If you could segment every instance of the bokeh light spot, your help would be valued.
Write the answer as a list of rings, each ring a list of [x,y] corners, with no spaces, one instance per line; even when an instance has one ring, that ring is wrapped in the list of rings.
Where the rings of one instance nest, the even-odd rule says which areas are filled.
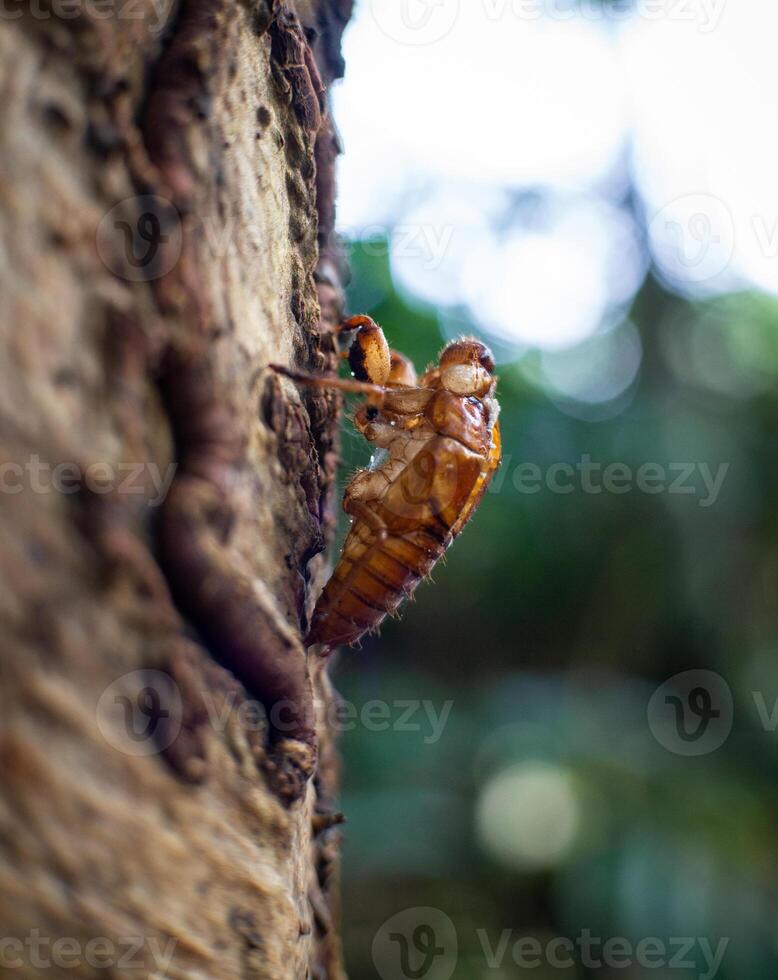
[[[565,769],[545,763],[529,762],[506,768],[487,782],[477,802],[476,818],[478,832],[483,845],[497,860],[522,869],[550,866],[558,863],[568,853],[576,838],[580,822],[579,800],[570,774]]]

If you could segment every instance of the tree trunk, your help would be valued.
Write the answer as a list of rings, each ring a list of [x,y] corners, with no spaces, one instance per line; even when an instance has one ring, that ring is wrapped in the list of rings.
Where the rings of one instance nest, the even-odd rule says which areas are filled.
[[[300,639],[321,576],[332,517],[338,403],[333,395],[301,391],[268,368],[274,360],[320,371],[335,367],[332,327],[341,315],[338,258],[332,243],[335,138],[327,111],[326,87],[341,72],[340,37],[352,0],[240,0],[39,0],[34,7],[6,3],[0,25],[0,309],[6,355],[0,368],[0,466],[4,641],[0,664],[0,966],[18,976],[262,978],[343,977],[336,927],[335,753],[325,721],[330,692],[322,661],[310,662]]]

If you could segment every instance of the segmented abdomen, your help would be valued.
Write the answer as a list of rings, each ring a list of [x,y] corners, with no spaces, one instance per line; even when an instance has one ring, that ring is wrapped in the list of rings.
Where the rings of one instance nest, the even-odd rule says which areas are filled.
[[[391,535],[381,541],[363,521],[357,521],[347,536],[341,557],[316,606],[307,643],[321,643],[331,646],[356,642],[361,636],[377,627],[388,613],[394,612],[429,572],[450,543],[450,533],[439,539],[422,529],[401,536]]]
[[[477,505],[499,459],[499,441],[494,460],[470,452],[459,443],[446,437],[436,437],[418,454],[375,506],[374,512],[386,525],[388,536],[383,540],[362,520],[356,521],[347,535],[339,562],[317,603],[306,643],[330,646],[354,643],[367,632],[373,630],[409,596],[449,546]]]

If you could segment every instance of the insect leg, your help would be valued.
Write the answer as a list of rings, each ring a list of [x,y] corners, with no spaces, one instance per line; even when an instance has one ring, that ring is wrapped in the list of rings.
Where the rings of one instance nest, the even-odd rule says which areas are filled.
[[[382,331],[379,325],[367,315],[356,315],[342,321],[340,325],[335,329],[338,334],[355,330],[364,327],[375,330]]]
[[[269,367],[276,372],[299,383],[317,387],[334,389],[342,391],[366,395],[369,403],[378,406],[382,405],[386,392],[382,386],[356,380],[335,378],[330,378],[311,375],[293,370],[282,365],[270,364]]]
[[[344,502],[344,510],[350,515],[365,522],[376,534],[379,540],[384,541],[388,535],[388,530],[386,525],[382,519],[372,510],[368,504],[363,501],[350,497],[347,492]]]
[[[340,327],[341,332],[356,331],[348,351],[348,360],[354,376],[361,382],[369,382],[383,386],[389,381],[391,373],[391,353],[382,328],[366,315],[358,315],[344,321]]]
[[[357,360],[357,365],[352,364],[358,377],[360,377],[359,363],[364,359],[360,354],[361,348],[370,343],[369,337],[375,338],[374,342],[382,349],[381,358],[389,357],[387,383],[392,385],[413,386],[417,385],[417,375],[411,360],[396,350],[388,348],[382,328],[366,315],[357,315],[343,321],[336,330],[337,334],[358,330],[357,336],[348,351],[342,353],[341,357],[347,358],[351,361]]]

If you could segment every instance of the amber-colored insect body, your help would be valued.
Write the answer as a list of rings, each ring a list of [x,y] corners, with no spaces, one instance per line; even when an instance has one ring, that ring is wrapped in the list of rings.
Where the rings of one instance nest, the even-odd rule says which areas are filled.
[[[367,395],[367,402],[355,413],[355,427],[378,448],[369,469],[358,471],[345,489],[343,508],[353,519],[337,565],[315,607],[306,642],[331,648],[339,644],[352,644],[374,629],[409,597],[472,517],[500,461],[500,440],[493,360],[489,349],[470,338],[451,342],[442,352],[439,363],[416,380],[414,368],[404,356],[388,350],[379,327],[366,317],[356,317],[344,323],[343,330],[358,328],[348,356],[357,381],[306,377],[283,369],[287,375],[308,383],[356,391]]]

